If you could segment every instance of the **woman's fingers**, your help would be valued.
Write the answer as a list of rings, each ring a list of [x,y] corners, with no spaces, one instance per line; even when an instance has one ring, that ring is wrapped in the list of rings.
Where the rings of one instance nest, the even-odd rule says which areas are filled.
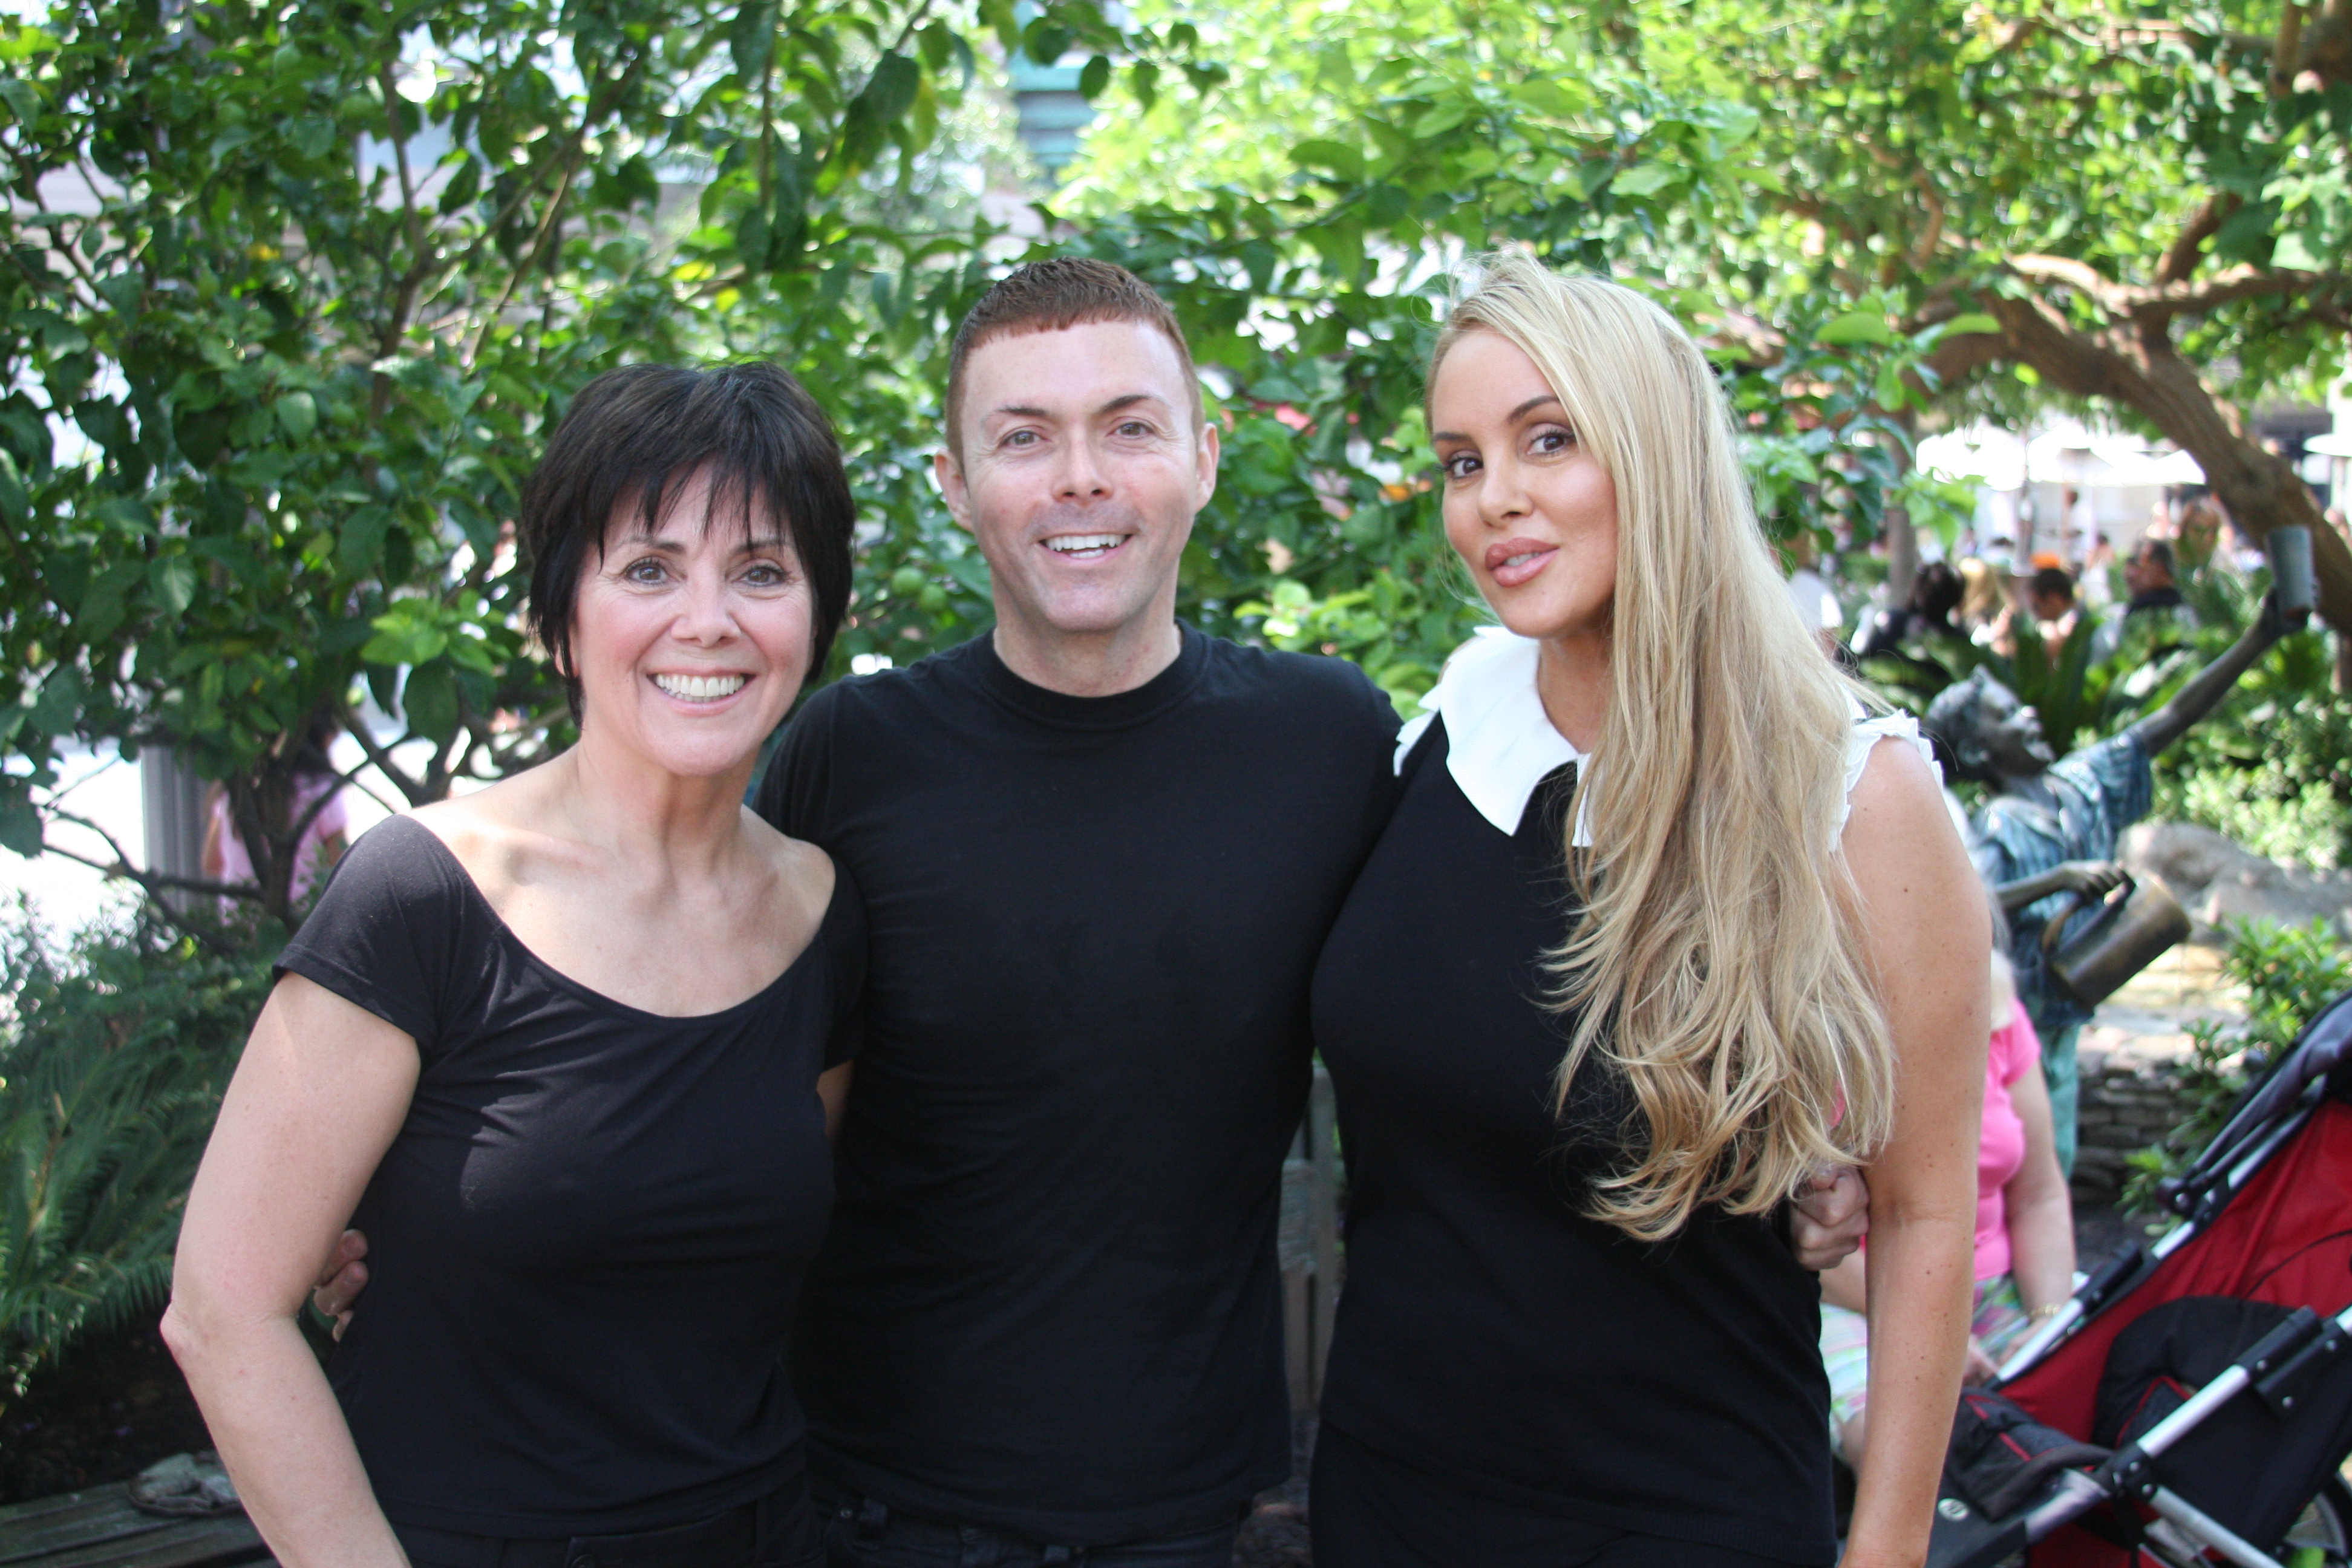
[[[1801,1266],[1815,1273],[1829,1270],[1858,1248],[1868,1226],[1869,1192],[1862,1174],[1851,1164],[1816,1171],[1795,1204],[1790,1230],[1791,1242]]]

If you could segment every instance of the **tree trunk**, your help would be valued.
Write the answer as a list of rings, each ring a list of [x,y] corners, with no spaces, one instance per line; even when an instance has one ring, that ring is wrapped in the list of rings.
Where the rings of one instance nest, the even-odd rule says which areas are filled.
[[[2319,614],[2342,636],[2352,636],[2352,546],[2325,521],[2315,497],[2284,458],[2262,449],[2231,406],[2217,396],[2170,342],[2168,319],[2125,321],[2095,333],[2074,328],[2055,308],[2037,297],[1985,297],[1979,303],[2002,323],[2003,356],[2025,362],[2053,385],[2074,395],[2103,397],[2133,407],[2198,460],[2211,489],[2239,528],[2259,542],[2276,526],[2303,526],[2312,531]],[[1982,363],[1987,356],[1979,351],[1968,356]]]

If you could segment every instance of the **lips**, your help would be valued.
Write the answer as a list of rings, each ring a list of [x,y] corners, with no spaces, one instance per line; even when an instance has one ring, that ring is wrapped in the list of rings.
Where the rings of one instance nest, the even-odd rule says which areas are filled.
[[[1129,536],[1117,531],[1050,536],[1042,542],[1047,550],[1065,559],[1085,561],[1100,559],[1122,545]]]
[[[1556,554],[1558,547],[1551,543],[1522,538],[1506,541],[1490,546],[1485,554],[1485,565],[1489,574],[1499,586],[1513,587],[1523,584],[1538,574]]]
[[[673,699],[690,703],[717,703],[733,696],[746,685],[749,678],[739,671],[702,675],[658,673],[651,677],[656,685]]]

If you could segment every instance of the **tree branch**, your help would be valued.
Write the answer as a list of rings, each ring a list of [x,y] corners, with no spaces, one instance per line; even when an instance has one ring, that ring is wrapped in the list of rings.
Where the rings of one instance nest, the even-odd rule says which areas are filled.
[[[2243,205],[2243,198],[2234,193],[2217,193],[2202,202],[2164,256],[2154,276],[2160,286],[2184,281],[2194,272],[2205,241],[2212,237]]]
[[[483,230],[457,262],[453,272],[461,275],[467,271],[501,228],[511,220],[537,192],[550,169],[562,166],[567,181],[593,126],[609,114],[636,78],[646,62],[643,51],[632,55],[625,69],[602,94],[589,102],[564,144],[552,158],[529,171],[520,188]]]
[[[536,268],[555,229],[576,170],[566,167],[535,231],[530,247],[524,260],[511,270],[499,298],[484,317],[472,345],[463,362],[469,370],[475,364],[501,313],[512,300],[525,276]]]

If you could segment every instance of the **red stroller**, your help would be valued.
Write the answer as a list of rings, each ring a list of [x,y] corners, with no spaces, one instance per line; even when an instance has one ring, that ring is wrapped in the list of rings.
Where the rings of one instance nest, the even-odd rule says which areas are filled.
[[[2352,993],[2325,1009],[2239,1102],[2221,1133],[2161,1194],[2179,1222],[2161,1241],[2111,1258],[2006,1363],[1995,1386],[1963,1395],[1939,1507],[1930,1568],[1988,1568],[2024,1554],[2033,1568],[2122,1568],[2231,1562],[2254,1568],[2339,1568],[2352,1558],[2352,1504],[2338,1472],[2352,1447]]]

